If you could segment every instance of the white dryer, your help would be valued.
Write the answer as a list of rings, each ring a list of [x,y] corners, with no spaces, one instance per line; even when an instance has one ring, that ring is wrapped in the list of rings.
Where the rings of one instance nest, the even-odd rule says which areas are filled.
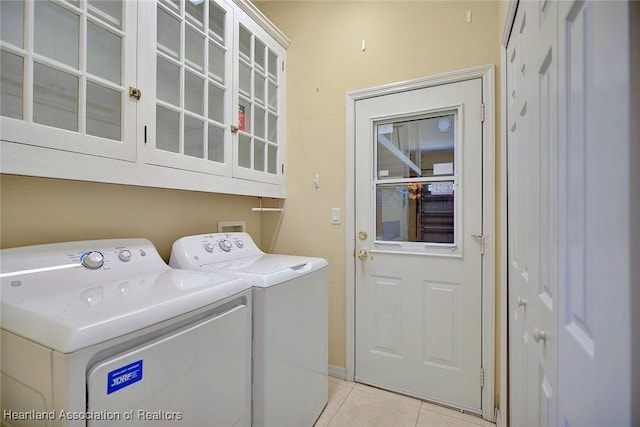
[[[1,386],[3,426],[117,426],[122,425],[249,426],[251,418],[251,287],[245,280],[173,269],[165,264],[151,243],[143,239],[122,239],[62,243],[1,250]]]
[[[259,249],[247,233],[219,233],[184,237],[174,242],[170,262],[172,267],[189,269],[229,275],[247,280],[253,287],[253,347],[252,426],[257,427],[298,427],[313,426],[328,401],[328,264],[325,259],[286,255],[266,254]]]

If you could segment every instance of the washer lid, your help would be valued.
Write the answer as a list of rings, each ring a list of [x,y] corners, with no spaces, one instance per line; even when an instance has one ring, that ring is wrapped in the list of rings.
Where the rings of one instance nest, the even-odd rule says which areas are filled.
[[[327,260],[320,258],[274,254],[264,254],[235,259],[230,261],[214,263],[201,266],[202,270],[224,274],[230,274],[241,277],[249,282],[253,287],[266,287],[274,285],[297,278],[327,266]]]
[[[175,270],[168,267],[149,273],[120,277],[116,280],[104,281],[99,274],[88,280],[80,265],[69,269],[29,272],[1,278],[1,324],[2,328],[61,352],[68,353],[133,332],[219,301],[250,288],[248,283],[240,279],[183,270]]]

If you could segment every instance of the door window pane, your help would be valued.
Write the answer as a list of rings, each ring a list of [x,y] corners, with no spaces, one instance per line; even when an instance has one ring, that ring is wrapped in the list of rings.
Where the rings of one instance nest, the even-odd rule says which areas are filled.
[[[246,61],[251,63],[251,33],[248,31],[241,25],[239,31],[239,51],[242,58]]]
[[[180,68],[176,65],[158,56],[157,61],[157,98],[164,101],[172,104],[176,106],[180,106]]]
[[[254,170],[263,171],[265,170],[265,152],[266,148],[264,142],[255,140],[254,149]]]
[[[265,73],[265,45],[256,38],[255,43],[255,68],[259,70],[261,73]]]
[[[121,84],[121,63],[122,39],[117,35],[88,21],[87,26],[88,37],[87,58],[87,71],[95,75],[106,79],[117,84]]]
[[[2,0],[0,3],[0,36],[1,40],[12,44],[22,49],[23,45],[24,1],[12,1]]]
[[[33,108],[34,122],[41,124],[74,131],[78,131],[78,104],[79,78],[75,76],[38,63],[34,63]]]
[[[414,182],[403,184],[376,184],[376,240],[383,241],[423,242],[428,243],[455,244],[455,194],[453,181],[440,181],[436,182]]]
[[[200,29],[204,30],[204,0],[186,0],[185,4],[186,16],[188,21]]]
[[[277,90],[277,86],[274,83],[270,81],[268,85],[268,106],[270,110],[275,111],[277,112],[278,102]]]
[[[157,17],[157,41],[159,50],[175,59],[179,59],[180,55],[180,22],[174,17],[159,7],[158,6]]]
[[[204,123],[200,120],[186,116],[185,115],[184,124],[184,154],[194,157],[200,158],[204,158]]]
[[[209,125],[208,132],[208,159],[212,161],[223,163],[224,161],[224,129],[214,125]]]
[[[209,76],[223,85],[225,81],[225,51],[220,47],[211,41],[209,44]]]
[[[251,168],[251,138],[244,135],[240,135],[238,139],[238,165],[247,168]]]
[[[251,69],[245,64],[241,62],[239,68],[239,89],[242,95],[247,96],[245,97],[251,98]]]
[[[185,108],[190,111],[200,115],[204,115],[204,80],[201,78],[189,72],[185,72]]]
[[[255,128],[254,133],[257,137],[261,138],[265,138],[265,112],[262,108],[255,106],[255,117],[254,124]]]
[[[185,30],[186,32],[186,41],[185,58],[188,65],[201,72],[204,72],[204,38],[201,34],[187,26]]]
[[[268,68],[269,72],[268,73],[270,78],[275,81],[277,82],[278,80],[278,65],[277,56],[273,51],[269,50],[268,53]]]
[[[454,176],[455,120],[455,115],[442,116],[376,125],[377,169],[377,179],[383,179],[416,178],[438,176]]]
[[[277,123],[277,116],[269,112],[268,117],[268,140],[272,142],[276,143],[278,142]]]
[[[268,148],[268,165],[267,169],[268,173],[275,174],[277,174],[277,150],[278,150],[277,146],[273,145],[269,145]]]
[[[208,104],[208,115],[210,119],[215,120],[221,123],[225,123],[224,116],[224,100],[225,90],[212,83],[209,83]]]
[[[121,140],[121,93],[116,91],[91,82],[87,82],[87,86],[86,125],[88,134],[114,140]]]
[[[35,52],[57,61],[78,69],[79,35],[79,17],[74,13],[51,2],[35,1],[35,13],[34,34]]]
[[[118,28],[122,28],[122,0],[89,0],[88,7],[89,12],[93,15],[99,17],[103,20]]]
[[[177,153],[179,152],[179,121],[180,117],[179,113],[157,105],[156,120],[156,126],[157,130],[156,141],[156,148],[162,150]]]
[[[24,62],[22,57],[2,50],[0,58],[0,115],[19,119],[23,119],[23,88]]]
[[[220,42],[224,43],[225,17],[226,12],[216,4],[212,1],[210,1],[209,6],[209,30],[213,38]]]

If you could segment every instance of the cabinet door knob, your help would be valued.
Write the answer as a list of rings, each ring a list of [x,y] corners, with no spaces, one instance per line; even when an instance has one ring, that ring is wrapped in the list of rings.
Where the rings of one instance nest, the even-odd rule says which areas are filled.
[[[232,134],[236,134],[237,133],[239,129],[238,126],[234,125],[231,125],[231,130]]]
[[[534,340],[537,342],[543,341],[546,342],[547,336],[547,332],[543,330],[538,330],[538,328],[534,327],[532,335]]]

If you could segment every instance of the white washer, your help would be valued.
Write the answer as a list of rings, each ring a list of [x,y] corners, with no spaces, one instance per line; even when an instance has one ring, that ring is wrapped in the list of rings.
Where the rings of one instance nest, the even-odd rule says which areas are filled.
[[[253,349],[252,426],[257,427],[304,427],[313,425],[326,405],[328,398],[328,266],[325,259],[287,255],[265,254],[255,244],[247,233],[218,233],[185,237],[174,242],[170,262],[172,267],[189,269],[231,275],[245,279],[253,286]]]
[[[143,238],[62,243],[1,250],[0,254],[1,268],[1,385],[3,426],[115,426],[122,425],[249,426],[251,421],[251,287],[245,280],[173,269],[165,264],[151,243]]]

